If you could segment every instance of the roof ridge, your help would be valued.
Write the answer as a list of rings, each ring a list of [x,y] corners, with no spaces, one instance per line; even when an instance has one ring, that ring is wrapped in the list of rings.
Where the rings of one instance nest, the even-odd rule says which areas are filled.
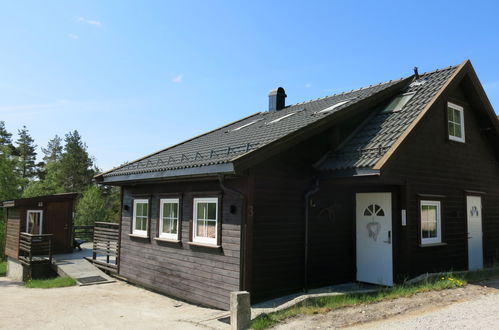
[[[129,165],[140,161],[153,156],[160,153],[181,145],[201,137],[222,129],[240,122],[257,115],[261,114],[261,111],[256,113],[252,114],[243,118],[232,122],[222,126],[216,128],[204,133],[195,136],[189,139],[180,142],[144,156],[129,162],[123,164],[104,172],[98,174],[93,177],[95,178],[100,177],[114,171]]]
[[[347,94],[360,91],[366,89],[375,87],[393,82],[401,81],[402,80],[407,78],[411,76],[410,74],[410,76],[402,77],[398,79],[394,79],[363,87],[329,95],[322,97],[292,104],[286,107],[287,108],[312,102],[322,100],[336,96]],[[452,65],[444,68],[436,69],[431,71],[425,72],[420,74],[420,76],[436,73],[442,71],[448,70],[459,67],[459,63],[458,65]]]
[[[387,81],[382,82],[359,88],[341,92],[314,99],[293,104],[285,107],[289,108],[294,106],[301,105],[321,100],[341,95],[348,94],[375,87],[391,83],[395,83],[407,78],[411,76],[406,76],[408,77],[402,77],[398,79],[394,79]]]
[[[454,69],[460,66],[462,64],[457,64],[459,65],[453,65],[443,68],[437,69],[430,71],[422,73],[420,73],[420,76],[428,75],[431,74],[448,70],[453,69]]]

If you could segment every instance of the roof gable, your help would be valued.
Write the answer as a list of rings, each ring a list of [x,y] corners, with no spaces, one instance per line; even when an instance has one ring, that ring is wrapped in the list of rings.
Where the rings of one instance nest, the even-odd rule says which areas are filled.
[[[499,122],[473,69],[471,63],[468,59],[458,66],[430,72],[422,75],[420,79],[409,85],[406,92],[415,92],[414,96],[400,112],[388,113],[379,112],[368,120],[341,145],[335,151],[328,154],[317,164],[317,169],[335,171],[343,171],[349,174],[353,173],[362,174],[377,173],[396,151],[401,144],[412,131],[429,110],[445,93],[450,88],[461,82],[465,76],[470,77],[471,81],[481,103],[486,117],[494,129],[487,131],[493,131],[488,135],[494,135],[495,144],[499,146]],[[416,82],[426,79],[426,83],[421,85]]]

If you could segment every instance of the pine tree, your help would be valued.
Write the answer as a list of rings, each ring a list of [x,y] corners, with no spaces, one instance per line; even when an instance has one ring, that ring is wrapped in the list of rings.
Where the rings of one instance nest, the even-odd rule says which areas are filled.
[[[12,134],[8,132],[7,131],[5,127],[5,123],[4,121],[0,121],[0,147],[4,146],[8,146],[11,147],[12,145]]]
[[[35,162],[36,158],[36,146],[32,137],[30,136],[26,126],[22,126],[24,127],[18,131],[19,138],[16,141],[16,154],[18,157],[18,172],[20,176],[24,179],[23,188],[26,186],[30,179],[34,178],[38,172],[38,168]]]
[[[55,137],[49,141],[46,148],[41,148],[43,153],[44,153],[43,161],[46,163],[59,160],[61,159],[63,148],[62,143],[62,139],[57,135],[55,135]]]
[[[64,190],[68,192],[84,192],[90,184],[95,173],[92,159],[89,157],[86,144],[83,142],[77,130],[66,134],[64,150],[60,160],[60,166],[59,179]]]

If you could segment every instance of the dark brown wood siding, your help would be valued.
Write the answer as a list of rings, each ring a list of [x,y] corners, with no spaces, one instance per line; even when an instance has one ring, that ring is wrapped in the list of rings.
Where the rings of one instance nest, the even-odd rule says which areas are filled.
[[[248,241],[249,254],[246,260],[249,280],[245,288],[250,291],[253,303],[259,301],[303,290],[305,286],[305,251],[305,194],[314,188],[316,177],[320,174],[313,170],[313,164],[329,150],[333,149],[351,133],[364,117],[350,117],[350,121],[334,127],[306,141],[291,147],[286,151],[274,156],[251,168],[249,172],[251,187],[249,196]],[[312,260],[320,259],[323,255],[316,241],[324,239],[324,233],[320,229],[321,225],[315,222],[310,227],[311,235],[319,234],[320,238],[314,237],[309,246],[313,254]],[[328,262],[335,263],[333,255],[330,260],[324,259],[324,263],[317,268],[318,263],[313,260],[314,275],[331,266]],[[331,280],[350,277],[351,269],[343,269]],[[346,256],[342,254],[338,263],[342,264]],[[344,230],[349,231],[349,225],[345,224]],[[309,276],[308,285],[312,283]]]
[[[6,236],[5,251],[5,255],[13,258],[17,259],[19,255],[19,237],[21,222],[19,209],[15,208],[8,208],[7,211]]]
[[[254,201],[252,205],[253,223],[253,236],[252,240],[253,248],[252,258],[251,285],[250,291],[254,302],[268,298],[283,295],[287,293],[299,291],[303,288],[304,242],[304,195],[310,184],[310,179],[303,173],[293,171],[292,167],[287,167],[283,163],[281,166],[269,167],[264,166],[255,168],[251,175],[255,175],[254,184]]]
[[[120,263],[120,274],[131,281],[160,292],[194,302],[225,309],[229,308],[229,292],[240,290],[240,227],[242,215],[242,199],[233,192],[223,191],[218,181],[188,182],[140,185],[123,187],[123,205],[129,209],[122,209]],[[222,224],[220,234],[221,249],[190,246],[191,239],[193,210],[193,199],[198,196],[220,196],[220,220]],[[159,200],[166,196],[181,196],[181,207],[180,244],[162,242],[153,239],[158,236]],[[133,201],[134,197],[139,198],[150,198],[150,234],[148,239],[130,237]],[[244,189],[244,181],[228,180],[226,184],[232,188]]]
[[[398,180],[404,182],[406,195],[404,206],[407,210],[407,227],[401,227],[401,239],[404,243],[401,253],[403,257],[398,265],[399,277],[452,269],[457,270],[467,269],[467,240],[466,191],[482,191],[484,260],[487,264],[499,259],[499,166],[492,147],[484,134],[485,130],[480,125],[477,113],[469,103],[466,91],[459,86],[445,95],[444,100],[434,105],[403,143],[382,170],[382,180]],[[420,195],[441,195],[442,215],[442,241],[448,245],[432,247],[420,247],[419,200],[424,199],[437,199]],[[446,114],[447,101],[459,102],[464,108],[466,143],[461,143],[448,140]]]

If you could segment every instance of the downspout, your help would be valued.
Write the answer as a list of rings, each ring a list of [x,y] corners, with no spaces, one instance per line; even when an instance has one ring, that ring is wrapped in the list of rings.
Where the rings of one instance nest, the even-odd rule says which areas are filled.
[[[305,229],[304,252],[304,277],[303,290],[305,293],[308,292],[308,261],[309,239],[309,210],[310,204],[309,200],[312,195],[318,192],[319,188],[319,178],[316,178],[315,186],[310,190],[305,193]]]
[[[241,213],[240,246],[240,268],[239,289],[244,291],[244,283],[246,272],[246,264],[244,259],[245,255],[245,248],[246,244],[245,240],[246,228],[246,208],[247,202],[245,194],[236,189],[227,187],[224,183],[224,175],[219,173],[218,177],[220,186],[224,191],[228,191],[240,197],[242,201]]]

